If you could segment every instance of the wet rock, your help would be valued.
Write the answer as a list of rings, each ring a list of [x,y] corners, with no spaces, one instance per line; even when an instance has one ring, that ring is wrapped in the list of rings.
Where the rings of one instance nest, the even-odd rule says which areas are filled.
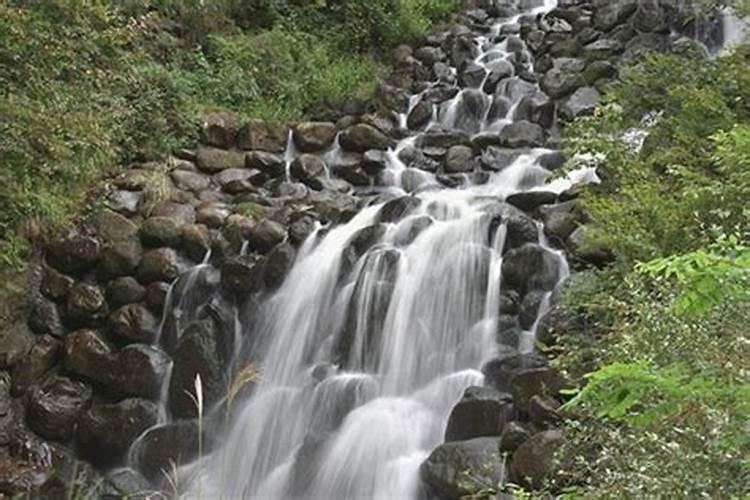
[[[237,115],[233,113],[225,111],[215,111],[206,113],[201,116],[200,138],[203,143],[215,147],[227,149],[233,146],[239,125],[239,119]]]
[[[106,487],[112,492],[102,496],[101,500],[119,500],[126,498],[129,500],[146,500],[159,494],[152,486],[145,477],[133,469],[127,468],[120,468],[112,471],[106,476]]]
[[[12,382],[13,382],[11,394],[15,397],[20,396],[26,392],[29,387],[40,379],[57,361],[60,357],[62,352],[62,345],[61,341],[51,336],[45,335],[37,338],[30,350],[23,359],[19,363],[15,365],[12,374]]]
[[[468,63],[459,73],[458,79],[459,83],[462,87],[477,88],[481,85],[485,78],[487,73],[483,66],[476,63]]]
[[[145,253],[138,267],[137,276],[138,280],[145,285],[155,281],[171,281],[177,277],[179,273],[179,268],[177,254],[173,249],[167,248],[159,248]]]
[[[386,225],[381,223],[366,227],[356,232],[349,241],[349,243],[342,253],[340,275],[344,276],[350,272],[354,267],[359,258],[381,239],[386,231]]]
[[[514,376],[524,370],[531,369],[543,369],[548,367],[548,363],[544,355],[537,353],[529,354],[517,354],[498,357],[488,362],[482,367],[482,371],[485,376],[485,384],[502,392],[510,392],[511,388],[511,382]]]
[[[445,172],[450,173],[464,173],[474,170],[475,164],[473,160],[474,156],[473,150],[469,146],[458,145],[450,148],[447,152],[445,160]]]
[[[154,341],[156,337],[158,328],[158,319],[143,305],[135,303],[123,306],[113,312],[109,317],[108,323],[111,332],[117,337],[128,342],[137,342],[150,343]]]
[[[108,375],[105,381],[114,393],[128,396],[141,397],[149,399],[159,399],[162,384],[167,374],[170,361],[169,357],[161,350],[148,345],[138,344],[132,344],[125,347],[118,353],[116,361],[116,371]]]
[[[141,301],[146,296],[146,289],[132,277],[128,276],[115,279],[107,285],[106,296],[107,302],[114,308]]]
[[[222,226],[231,213],[230,207],[223,203],[208,203],[200,207],[196,215],[196,222],[199,224],[203,224],[210,228],[218,228]]]
[[[296,252],[293,246],[287,243],[278,246],[270,252],[265,262],[263,270],[263,280],[267,288],[272,290],[278,288],[282,283],[292,266],[296,256]]]
[[[639,60],[649,53],[661,53],[666,52],[669,48],[670,44],[668,35],[652,33],[642,33],[633,38],[626,44],[622,59],[627,62]]]
[[[222,397],[226,388],[224,381],[223,358],[217,337],[216,329],[211,321],[192,322],[183,333],[178,343],[174,358],[174,363],[170,381],[168,402],[171,413],[175,418],[196,418],[197,410],[194,400],[196,375],[200,375],[203,391],[203,399],[208,409]]]
[[[567,159],[565,153],[561,151],[550,151],[539,156],[537,160],[540,166],[547,170],[552,171],[558,170],[564,166]]]
[[[532,212],[542,205],[554,203],[557,199],[557,194],[553,192],[538,190],[540,191],[526,191],[512,194],[506,198],[506,202],[526,212]]]
[[[299,216],[294,218],[289,227],[289,231],[288,232],[290,241],[296,245],[302,244],[316,229],[316,219],[310,215],[302,214]]]
[[[239,182],[245,182],[251,186],[263,184],[267,179],[267,175],[263,174],[260,170],[248,168],[230,168],[222,171],[214,175],[213,178],[222,188],[225,192],[232,192],[232,185],[236,184]]]
[[[362,168],[370,175],[375,175],[384,170],[388,164],[387,152],[379,150],[369,150],[364,153],[362,160]]]
[[[114,465],[120,462],[130,446],[140,434],[157,423],[158,417],[158,407],[155,403],[140,399],[126,399],[114,404],[106,404],[94,405],[82,414],[78,425],[77,442],[79,449],[83,456],[99,465]]]
[[[199,192],[210,187],[211,182],[210,177],[201,173],[184,170],[174,170],[169,174],[176,187],[183,190],[195,192]]]
[[[97,286],[85,283],[78,283],[71,288],[66,304],[66,318],[72,323],[79,325],[93,325],[105,317],[108,312],[108,308],[103,291]]]
[[[35,340],[35,336],[31,331],[26,321],[20,320],[1,329],[0,330],[0,369],[7,369],[11,368],[24,357],[31,348]]]
[[[252,120],[238,131],[238,144],[241,149],[248,150],[259,150],[274,153],[281,153],[285,152],[290,130],[286,126],[260,120]]]
[[[88,405],[92,396],[92,389],[87,385],[62,376],[51,376],[40,385],[34,386],[31,390],[27,407],[27,423],[34,432],[47,439],[64,442],[72,438],[80,414]]]
[[[40,287],[41,292],[50,299],[57,301],[64,299],[70,290],[74,282],[73,278],[61,273],[50,267],[45,267],[44,274]]]
[[[435,131],[431,130],[419,138],[417,146],[423,148],[431,148],[435,147],[448,149],[449,148],[456,145],[470,145],[470,136],[464,132],[458,131]]]
[[[33,332],[39,335],[51,335],[56,337],[60,337],[64,336],[65,332],[60,313],[56,304],[48,299],[42,297],[38,297],[33,300],[27,321],[30,328]]]
[[[142,257],[143,251],[140,241],[137,236],[139,228],[133,222],[114,212],[106,210],[96,215],[95,222],[97,232],[103,243],[102,260],[100,268],[103,274],[108,277],[115,277],[128,275],[134,272]]]
[[[192,205],[194,198],[189,198],[189,201],[184,201],[176,202],[171,201],[158,204],[153,211],[153,216],[160,216],[172,218],[181,224],[191,224],[195,222],[195,209]]]
[[[545,426],[560,421],[561,417],[558,411],[561,405],[556,399],[548,396],[534,395],[529,401],[529,415],[533,423],[539,426]]]
[[[625,22],[635,11],[638,3],[637,0],[625,0],[616,2],[599,2],[593,17],[593,24],[595,28],[601,31],[609,31],[616,26]]]
[[[456,499],[477,494],[490,488],[494,488],[502,482],[504,475],[504,467],[499,451],[499,438],[482,437],[470,440],[446,443],[435,449],[420,467],[420,477],[438,498]]]
[[[502,60],[493,61],[491,68],[489,75],[488,75],[483,87],[484,92],[491,94],[495,92],[499,83],[506,78],[513,76],[514,72],[513,66],[510,62]]]
[[[162,246],[169,247],[174,247],[178,245],[180,241],[181,227],[180,223],[172,218],[157,216],[150,217],[144,221],[140,229],[140,236],[143,243],[152,247],[158,247]]]
[[[513,455],[510,468],[511,479],[518,484],[528,485],[539,489],[552,470],[554,453],[563,444],[563,434],[557,430],[549,430],[535,434],[518,448]]]
[[[151,282],[146,289],[145,303],[151,310],[153,312],[158,315],[162,312],[167,300],[167,297],[169,293],[170,285],[169,283],[156,281],[158,282]]]
[[[551,205],[542,205],[539,209],[547,236],[554,239],[559,244],[564,243],[571,234],[575,231],[582,219],[582,215],[575,200]]]
[[[443,50],[438,47],[427,46],[423,46],[414,51],[414,57],[425,65],[425,66],[430,67],[438,62],[444,61],[446,59],[446,55]]]
[[[523,298],[523,300],[520,305],[519,316],[519,323],[522,329],[528,331],[530,330],[536,321],[540,308],[548,292],[542,291],[529,291]]]
[[[107,377],[115,371],[115,354],[112,348],[95,330],[84,329],[73,332],[65,339],[64,350],[64,368],[70,372],[86,379],[105,385],[109,382]]]
[[[320,175],[325,172],[325,164],[321,158],[317,156],[309,154],[302,154],[293,161],[290,166],[290,173],[294,178],[303,182]]]
[[[528,291],[533,290],[552,291],[560,278],[560,262],[559,257],[539,245],[532,243],[528,243],[520,247],[511,250],[505,255],[502,267],[503,286],[521,292],[523,296]]]
[[[286,230],[283,225],[269,219],[265,219],[251,227],[247,234],[248,247],[252,250],[264,254],[269,252],[278,244],[285,240],[286,236]]]
[[[480,163],[483,168],[493,171],[501,171],[512,164],[524,151],[520,149],[513,149],[501,148],[494,146],[490,146],[484,150],[480,158]]]
[[[604,60],[608,60],[612,59],[624,51],[625,45],[621,42],[619,40],[607,38],[600,38],[595,41],[588,44],[583,48],[583,55],[585,59],[591,61]]]
[[[241,152],[201,146],[196,153],[197,166],[203,171],[209,174],[213,174],[229,168],[242,168],[245,164],[245,154]]]
[[[143,197],[142,193],[137,191],[117,190],[110,194],[107,200],[107,207],[114,211],[126,216],[133,216],[137,214],[139,209],[140,204]]]
[[[182,247],[187,255],[195,262],[202,262],[211,246],[211,239],[208,227],[202,224],[195,224],[193,225],[187,225],[182,227],[180,237]]]
[[[485,436],[499,436],[502,432],[505,425],[513,416],[513,403],[510,394],[503,393],[488,387],[469,387],[465,392],[462,398],[452,410],[449,417],[445,433],[445,441],[460,441]]]
[[[101,246],[99,241],[93,237],[80,234],[71,234],[50,244],[47,248],[46,258],[50,265],[64,273],[77,274],[82,273],[92,268],[99,261],[101,254]]]
[[[263,260],[256,255],[243,255],[226,260],[221,267],[221,283],[226,290],[239,295],[244,295],[259,290],[262,284],[262,276]]]
[[[558,99],[570,94],[585,83],[580,72],[584,69],[584,65],[576,60],[569,60],[558,65],[558,59],[555,66],[546,72],[540,83],[542,90],[553,99]]]
[[[509,124],[500,131],[500,142],[503,146],[512,148],[535,147],[543,146],[545,142],[544,131],[541,126],[527,121],[520,121]]]
[[[293,130],[293,136],[295,143],[300,151],[307,153],[320,151],[328,148],[333,144],[337,134],[337,130],[334,123],[326,122],[303,122],[295,126]]]
[[[386,150],[393,145],[393,141],[373,126],[365,124],[357,124],[341,132],[339,139],[339,143],[345,151],[364,153],[370,150]]]
[[[524,425],[519,422],[509,422],[504,426],[500,441],[500,452],[512,453],[526,441],[531,437],[531,433]]]
[[[492,220],[489,226],[488,244],[493,244],[498,228],[505,223],[506,229],[505,245],[502,252],[504,252],[520,247],[528,243],[536,243],[538,240],[538,230],[536,224],[530,217],[520,210],[506,203],[495,203],[483,209]]]
[[[407,117],[407,126],[409,129],[416,130],[428,123],[432,117],[433,110],[431,105],[427,100],[422,99],[412,108]]]
[[[425,230],[435,222],[430,216],[424,215],[425,216],[411,217],[402,221],[399,225],[398,229],[394,237],[394,244],[398,246],[408,246]]]
[[[407,111],[408,103],[408,95],[403,89],[380,81],[376,87],[374,96],[377,101],[377,104],[387,112],[403,113]]]
[[[175,464],[179,465],[188,463],[198,456],[200,439],[199,426],[197,421],[180,420],[175,422],[155,427],[149,430],[139,439],[133,452],[139,470],[150,480],[157,483],[163,480],[165,474],[170,474]],[[204,445],[203,451],[207,451],[208,446]]]
[[[412,213],[421,205],[421,201],[419,198],[412,196],[401,196],[403,197],[396,198],[385,203],[378,213],[377,220],[382,223],[395,223]]]
[[[491,103],[490,99],[483,91],[476,89],[465,89],[461,95],[457,104],[455,112],[455,120],[452,127],[469,134],[474,134],[480,132],[485,117],[488,109]]]
[[[251,169],[256,169],[272,178],[284,176],[286,172],[286,166],[283,158],[275,154],[262,151],[254,151],[246,154],[245,167]]]

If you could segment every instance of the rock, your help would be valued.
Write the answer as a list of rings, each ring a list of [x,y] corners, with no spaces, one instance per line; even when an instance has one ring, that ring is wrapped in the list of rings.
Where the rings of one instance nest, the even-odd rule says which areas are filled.
[[[385,203],[380,210],[377,217],[377,221],[383,223],[396,223],[412,213],[421,205],[421,201],[419,198],[412,196],[401,196],[403,197],[396,198]]]
[[[148,480],[135,470],[128,468],[120,468],[112,471],[106,476],[106,486],[112,491],[112,495],[105,495],[99,500],[119,500],[126,498],[129,500],[147,500],[156,496],[159,494],[151,485]]]
[[[564,166],[567,160],[565,153],[561,151],[550,151],[539,156],[537,160],[540,166],[547,170],[552,171],[558,170]]]
[[[61,273],[50,267],[44,267],[44,274],[40,286],[40,290],[44,295],[53,300],[58,301],[64,299],[70,290],[74,282],[73,278]]]
[[[216,148],[200,146],[197,150],[196,155],[197,164],[200,169],[206,173],[213,174],[229,168],[241,168],[245,166],[245,154],[237,151],[230,151]]]
[[[215,111],[204,113],[201,117],[200,138],[203,143],[215,147],[227,149],[233,146],[237,133],[239,123],[239,119],[237,115],[231,112],[225,111]]]
[[[174,466],[188,463],[197,457],[199,453],[199,426],[197,421],[178,420],[178,421],[158,426],[147,431],[138,441],[132,453],[138,468],[146,477],[155,482],[159,482],[164,479],[164,474],[171,474]],[[207,451],[207,445],[203,451]]]
[[[393,145],[393,141],[376,128],[366,124],[357,124],[341,132],[339,139],[340,146],[346,151],[364,153],[370,150],[386,150]]]
[[[147,306],[157,315],[161,314],[166,303],[171,285],[168,282],[151,282],[146,289],[145,301]]]
[[[31,385],[38,381],[58,360],[62,352],[62,345],[61,341],[48,335],[44,335],[37,338],[30,350],[22,360],[22,361],[15,365],[12,374],[12,382],[13,382],[11,394],[15,397],[23,395]]]
[[[431,130],[418,138],[417,147],[424,149],[437,147],[447,149],[456,145],[470,145],[470,138],[467,133],[460,131],[447,131]]]
[[[118,214],[109,210],[105,210],[96,215],[94,222],[97,232],[103,243],[101,270],[104,275],[108,277],[126,276],[134,272],[141,260],[143,251],[140,241],[137,236],[139,229],[133,222]]]
[[[170,172],[170,176],[176,187],[182,190],[196,192],[196,193],[209,188],[211,181],[210,177],[201,173],[184,170],[174,170]]]
[[[269,254],[265,262],[263,269],[263,280],[267,288],[273,290],[279,287],[282,283],[287,275],[293,264],[296,256],[296,251],[292,245],[287,243],[279,245],[273,250]]]
[[[19,320],[3,328],[0,328],[0,369],[9,369],[22,359],[31,348],[35,340],[35,336],[31,331],[25,320]]]
[[[105,317],[108,312],[108,308],[103,291],[97,286],[80,282],[73,286],[68,296],[66,304],[66,318],[71,322],[77,325],[93,325]]]
[[[114,211],[126,216],[133,216],[137,214],[143,197],[142,193],[137,191],[117,190],[110,194],[107,200],[107,207]]]
[[[665,52],[669,49],[670,43],[669,36],[655,33],[642,33],[633,38],[626,44],[624,53],[621,58],[627,62],[640,60],[650,52],[661,53]]]
[[[191,224],[195,222],[195,209],[191,204],[193,199],[191,197],[190,201],[184,202],[165,202],[157,205],[153,211],[153,216],[159,216],[168,217],[176,220],[180,224]]]
[[[519,121],[510,124],[503,128],[500,133],[500,142],[503,146],[512,148],[535,147],[541,147],[545,144],[544,131],[539,125],[526,121]]]
[[[428,123],[432,117],[433,111],[432,105],[422,98],[410,111],[407,117],[407,126],[409,129],[416,130]]]
[[[197,409],[193,400],[195,396],[195,376],[200,375],[202,383],[204,404],[208,409],[223,396],[226,388],[224,381],[223,359],[216,329],[210,321],[192,322],[184,331],[178,343],[174,358],[174,363],[169,387],[168,406],[174,418],[193,418],[197,416]]]
[[[533,243],[528,243],[520,247],[508,251],[503,260],[502,271],[503,287],[518,290],[523,296],[528,291],[533,290],[552,291],[560,278],[560,261],[558,256],[538,245]]]
[[[143,243],[152,247],[175,247],[180,243],[181,229],[181,224],[177,221],[171,218],[160,216],[150,217],[144,221],[140,229],[140,236]]]
[[[557,412],[561,405],[556,399],[548,396],[534,395],[529,401],[529,415],[533,423],[539,426],[544,426],[561,420],[561,415]]]
[[[269,219],[264,219],[251,227],[247,235],[248,247],[252,250],[264,254],[269,252],[286,238],[286,230],[283,225]]]
[[[252,120],[238,131],[238,144],[241,149],[248,150],[259,150],[274,153],[282,153],[286,150],[289,134],[289,128],[283,125],[273,123],[260,120]]]
[[[99,260],[101,256],[101,246],[98,240],[90,236],[79,234],[71,234],[61,239],[55,241],[48,246],[46,257],[49,264],[58,270],[64,273],[74,274],[80,274],[92,268]]]
[[[468,387],[462,398],[453,408],[449,417],[445,433],[445,441],[460,441],[485,436],[500,436],[507,421],[511,420],[513,413],[513,403],[510,394],[502,393],[489,387]]]
[[[159,326],[157,318],[143,305],[139,304],[129,304],[119,308],[110,315],[108,323],[111,332],[120,339],[129,342],[134,342],[151,343],[155,340]]]
[[[554,203],[557,199],[557,194],[553,192],[538,190],[540,191],[528,191],[511,194],[506,198],[506,202],[526,212],[532,212],[542,205]]]
[[[635,11],[638,3],[637,0],[624,0],[616,2],[599,2],[595,11],[593,19],[593,24],[595,28],[601,31],[609,31],[616,26],[625,22]]]
[[[473,150],[470,147],[461,145],[451,147],[447,152],[444,167],[446,173],[463,173],[472,171],[475,167]]]
[[[425,66],[430,67],[438,62],[444,61],[446,59],[446,55],[443,50],[438,47],[427,46],[423,46],[414,51],[414,57],[425,65]]]
[[[482,83],[487,75],[487,73],[484,67],[474,62],[468,64],[459,72],[458,79],[460,86],[468,88],[478,88]]]
[[[511,479],[518,484],[525,484],[537,488],[541,488],[544,481],[552,471],[554,454],[563,442],[563,434],[557,430],[549,430],[535,434],[518,448],[513,455],[510,468]]]
[[[106,382],[114,393],[128,396],[139,397],[156,400],[160,397],[161,388],[169,368],[170,359],[164,352],[151,346],[140,344],[132,344],[125,347],[118,353],[116,361],[116,371],[108,375]]]
[[[115,355],[113,350],[110,346],[95,330],[85,329],[73,332],[65,339],[64,350],[64,366],[67,371],[89,380],[106,385],[108,381],[107,377],[115,371]]]
[[[536,321],[541,305],[545,298],[548,292],[544,291],[529,291],[524,297],[521,303],[519,313],[519,323],[521,328],[526,331],[530,331]]]
[[[572,67],[554,67],[546,72],[540,83],[542,90],[553,99],[558,99],[570,94],[585,83],[581,74],[582,67],[577,71]]]
[[[575,200],[551,205],[544,205],[539,207],[539,209],[547,236],[554,239],[559,244],[564,243],[571,234],[575,231],[582,219],[582,215]]]
[[[614,261],[614,255],[610,249],[600,244],[589,241],[587,234],[591,232],[591,227],[586,225],[581,225],[568,237],[568,246],[575,259],[594,266],[600,268],[604,267]]]
[[[296,145],[299,150],[306,153],[318,152],[326,149],[333,144],[337,134],[337,130],[335,124],[328,122],[303,122],[294,127],[293,132],[293,137]]]
[[[489,226],[488,240],[488,244],[493,244],[499,227],[504,223],[506,227],[505,245],[503,249],[504,253],[529,243],[534,243],[538,242],[538,230],[534,220],[520,210],[506,203],[495,203],[483,209],[492,220]]]
[[[203,224],[210,228],[218,228],[222,226],[231,213],[231,211],[227,205],[223,203],[208,203],[200,207],[196,215],[196,222],[199,224]]]
[[[386,152],[378,150],[369,150],[364,153],[362,160],[362,168],[370,175],[375,175],[384,170],[388,164],[389,160]]]
[[[499,438],[492,438],[484,437],[470,440],[446,443],[435,449],[420,467],[420,476],[436,497],[443,499],[457,499],[467,496],[475,495],[488,490],[498,488],[504,478],[504,466],[499,451]]]
[[[262,284],[263,260],[256,255],[243,255],[226,260],[221,267],[221,282],[223,287],[227,290],[238,295],[244,295],[259,290]]]
[[[303,182],[312,178],[320,175],[325,172],[325,164],[321,158],[317,156],[308,154],[302,154],[293,161],[290,166],[290,173],[294,178]]]
[[[128,276],[115,279],[108,284],[106,294],[107,302],[114,308],[133,303],[143,300],[146,294],[146,289],[132,277]]]
[[[352,237],[342,253],[340,272],[340,276],[346,276],[354,267],[359,258],[363,255],[375,244],[379,241],[386,232],[386,225],[381,223],[365,227],[356,232]]]
[[[465,89],[460,95],[456,107],[453,128],[464,132],[468,134],[475,134],[480,132],[484,119],[491,104],[490,98],[481,90],[477,89]]]
[[[27,423],[32,430],[44,438],[64,442],[73,437],[79,415],[88,405],[92,396],[92,389],[87,385],[62,376],[51,376],[40,385],[32,387],[27,407]]]
[[[393,244],[399,246],[408,246],[426,229],[434,223],[434,221],[430,216],[424,215],[425,216],[412,217],[399,224],[397,232],[394,236]]]
[[[245,167],[251,169],[256,169],[273,178],[284,176],[286,172],[286,166],[283,158],[274,154],[262,151],[252,151],[254,152],[247,153],[245,159]]]
[[[292,220],[289,226],[288,234],[291,242],[296,245],[302,244],[316,229],[316,221],[314,217],[306,214],[301,214]]]
[[[549,367],[547,360],[542,354],[536,353],[518,354],[501,356],[486,363],[482,368],[482,372],[485,376],[485,384],[496,389],[501,392],[510,392],[511,388],[511,382],[514,376],[524,370],[529,369],[541,369]]]
[[[57,337],[63,337],[65,332],[60,313],[56,304],[48,299],[41,297],[33,299],[27,320],[30,328],[33,332],[39,335],[51,335]]]
[[[500,452],[512,453],[526,441],[531,437],[531,434],[525,426],[518,422],[508,422],[504,428],[500,440]]]
[[[138,267],[137,276],[138,280],[145,285],[155,281],[171,281],[177,277],[179,273],[179,267],[176,253],[173,249],[167,248],[159,248],[145,253]]]
[[[615,58],[619,54],[623,52],[625,48],[624,44],[619,40],[608,38],[600,38],[595,41],[588,44],[583,48],[583,54],[585,59],[589,61],[608,60]]]
[[[78,447],[82,455],[93,462],[101,466],[114,465],[119,463],[137,437],[158,422],[158,407],[155,403],[140,399],[126,399],[114,404],[105,404],[95,405],[82,414],[78,425],[77,440]]]

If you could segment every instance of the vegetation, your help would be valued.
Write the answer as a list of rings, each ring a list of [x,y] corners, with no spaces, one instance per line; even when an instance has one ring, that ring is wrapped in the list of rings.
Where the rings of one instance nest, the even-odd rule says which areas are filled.
[[[209,109],[229,109],[248,117],[294,120],[319,101],[333,101],[369,94],[376,79],[379,57],[395,44],[418,35],[457,7],[449,0],[139,0],[112,0],[93,2],[81,0],[0,0],[0,131],[0,157],[4,158],[0,179],[0,274],[21,268],[29,250],[28,240],[51,232],[79,212],[93,183],[121,163],[159,158],[194,138],[198,112]]]
[[[750,336],[746,323],[750,306],[750,229],[747,204],[750,192],[750,49],[746,45],[728,56],[709,61],[673,56],[652,56],[627,70],[596,116],[579,120],[567,132],[570,152],[595,154],[604,159],[599,170],[606,182],[582,195],[582,204],[597,229],[591,233],[591,243],[609,246],[617,257],[617,263],[604,270],[579,274],[566,293],[563,307],[585,319],[586,329],[566,337],[558,365],[582,386],[565,406],[575,418],[566,425],[571,440],[561,454],[562,471],[552,487],[590,498],[697,497],[738,498],[750,492],[750,373],[746,370],[750,352]],[[647,128],[648,135],[641,148],[635,139],[637,128]]]

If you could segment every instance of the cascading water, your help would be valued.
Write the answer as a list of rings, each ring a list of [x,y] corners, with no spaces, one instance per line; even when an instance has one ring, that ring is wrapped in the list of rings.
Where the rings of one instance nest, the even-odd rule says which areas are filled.
[[[484,383],[480,367],[502,349],[533,350],[535,325],[549,304],[552,291],[568,274],[563,254],[551,249],[533,221],[524,233],[546,257],[545,281],[533,323],[510,340],[498,334],[504,254],[518,246],[515,224],[521,212],[502,201],[513,193],[537,190],[561,192],[577,181],[596,180],[592,171],[544,185],[548,173],[538,163],[548,149],[523,150],[511,164],[476,184],[469,175],[458,189],[444,189],[434,174],[408,167],[401,159],[401,153],[422,141],[422,133],[411,134],[388,154],[389,166],[382,177],[390,195],[413,193],[365,208],[346,225],[319,229],[302,245],[295,264],[282,286],[262,307],[253,328],[261,343],[262,377],[252,396],[239,409],[221,447],[183,470],[187,497],[225,498],[396,499],[417,497],[421,491],[418,469],[431,450],[442,442],[448,413],[467,387]],[[424,129],[457,129],[470,134],[495,133],[513,121],[519,102],[538,88],[513,74],[526,63],[510,65],[511,52],[500,32],[517,24],[519,16],[500,21],[488,35],[477,37],[474,63],[485,71],[475,88],[468,86],[440,106]],[[501,107],[483,91],[489,78],[506,71]],[[548,0],[523,15],[535,15],[553,8],[556,2]],[[531,62],[529,51],[515,46],[513,56]],[[412,110],[429,88],[409,100]]]

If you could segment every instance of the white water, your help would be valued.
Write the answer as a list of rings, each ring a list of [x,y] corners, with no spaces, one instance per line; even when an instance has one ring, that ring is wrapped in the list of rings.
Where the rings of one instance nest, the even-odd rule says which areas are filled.
[[[486,206],[499,206],[507,195],[523,190],[542,188],[547,173],[536,161],[547,149],[530,150],[479,186],[468,182],[460,189],[443,189],[433,174],[404,166],[397,154],[418,138],[411,135],[390,152],[390,165],[384,177],[393,192],[415,191],[402,178],[407,171],[418,177],[418,208],[396,223],[385,222],[364,255],[352,257],[347,249],[355,237],[377,224],[383,204],[366,208],[348,223],[311,236],[300,249],[297,261],[281,288],[265,305],[255,332],[263,341],[262,379],[251,397],[243,403],[219,450],[182,470],[185,498],[274,499],[414,499],[420,494],[419,465],[442,440],[448,413],[467,387],[484,383],[479,367],[497,354],[495,323],[499,308],[502,262],[507,233],[505,224],[494,229]],[[453,126],[462,118],[461,93],[440,108],[427,128]],[[492,44],[480,36],[476,62],[490,66],[493,60],[508,58],[504,43]],[[520,95],[500,123],[488,123],[485,113],[470,127],[477,131],[498,130],[511,121]],[[558,284],[565,278],[568,270],[562,255],[549,248],[540,230],[538,243],[558,257]],[[524,352],[534,348],[534,328],[523,334],[515,348]],[[546,187],[559,192],[587,176],[579,175]],[[548,0],[531,14],[550,10],[556,2]],[[547,290],[539,315],[548,307],[552,290]]]

